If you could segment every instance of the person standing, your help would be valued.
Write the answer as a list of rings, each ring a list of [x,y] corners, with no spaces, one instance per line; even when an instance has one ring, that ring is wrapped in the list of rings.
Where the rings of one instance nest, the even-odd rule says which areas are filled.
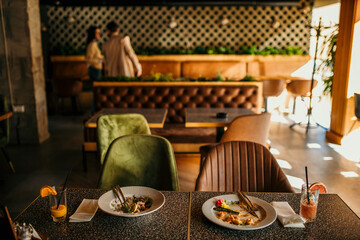
[[[99,81],[102,76],[102,69],[103,57],[97,43],[100,39],[101,37],[99,28],[95,26],[91,26],[87,31],[88,35],[87,40],[86,57],[86,61],[88,66],[88,75],[90,76],[90,80],[93,81]]]
[[[111,38],[103,44],[103,51],[105,59],[105,64],[107,72],[107,76],[115,77],[120,76],[134,77],[134,67],[136,72],[136,76],[140,77],[142,73],[142,69],[137,57],[131,45],[129,36],[122,37],[119,33],[119,27],[116,23],[112,21],[107,26],[107,31]]]

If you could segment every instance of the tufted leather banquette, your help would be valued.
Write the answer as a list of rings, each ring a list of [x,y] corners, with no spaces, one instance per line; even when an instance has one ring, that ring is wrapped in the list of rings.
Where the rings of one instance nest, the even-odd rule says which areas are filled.
[[[260,112],[262,101],[262,84],[258,82],[94,82],[94,91],[95,107],[97,111],[103,108],[168,108],[167,123],[184,123],[185,119],[185,108],[209,108],[213,107],[220,108],[246,108],[251,109],[255,112]]]

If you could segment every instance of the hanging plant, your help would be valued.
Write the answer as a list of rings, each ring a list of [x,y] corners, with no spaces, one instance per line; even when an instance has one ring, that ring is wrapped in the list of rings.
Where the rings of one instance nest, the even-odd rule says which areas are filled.
[[[324,88],[323,91],[324,95],[328,95],[332,96],[333,79],[334,71],[335,56],[336,50],[337,41],[338,33],[338,26],[336,26],[336,28],[330,34],[325,37],[323,46],[321,51],[321,55],[326,54],[326,57],[320,65],[318,69],[318,71],[322,71],[322,79],[324,84]]]

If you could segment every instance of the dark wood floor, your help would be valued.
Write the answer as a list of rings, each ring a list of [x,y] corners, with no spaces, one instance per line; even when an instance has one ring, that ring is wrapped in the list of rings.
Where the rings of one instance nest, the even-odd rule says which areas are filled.
[[[51,138],[41,145],[27,146],[9,145],[7,149],[16,169],[16,174],[12,174],[2,156],[0,163],[0,202],[8,206],[11,214],[14,218],[19,213],[34,199],[38,196],[40,187],[44,185],[58,185],[62,184],[68,172],[72,169],[68,186],[92,188],[96,187],[100,166],[94,155],[88,154],[88,172],[82,172],[82,154],[81,149],[83,137],[83,131],[82,124],[87,115],[79,116],[57,116],[49,116],[49,123]],[[360,216],[360,178],[359,151],[356,147],[348,148],[336,145],[330,145],[325,142],[325,131],[321,128],[311,129],[308,135],[305,134],[305,129],[298,126],[293,130],[289,129],[290,120],[286,117],[274,115],[270,134],[271,150],[280,163],[292,184],[297,191],[305,178],[304,167],[308,165],[310,182],[322,181],[327,185],[329,192],[337,194]],[[190,191],[194,189],[196,176],[199,170],[199,155],[176,155],[181,191]],[[355,158],[346,157],[342,155],[350,154],[351,150],[355,151]],[[354,133],[355,139],[360,133],[357,129]],[[345,153],[340,154],[341,150]]]

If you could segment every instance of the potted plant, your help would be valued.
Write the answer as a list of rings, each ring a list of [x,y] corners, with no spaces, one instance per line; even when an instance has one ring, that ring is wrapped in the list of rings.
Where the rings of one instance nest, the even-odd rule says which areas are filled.
[[[323,91],[324,95],[328,95],[332,96],[333,77],[334,69],[335,57],[337,41],[338,31],[338,26],[336,26],[336,27],[330,34],[325,37],[323,47],[321,51],[321,55],[325,54],[326,57],[320,65],[318,69],[318,70],[322,72],[322,77],[324,85],[324,87]]]

